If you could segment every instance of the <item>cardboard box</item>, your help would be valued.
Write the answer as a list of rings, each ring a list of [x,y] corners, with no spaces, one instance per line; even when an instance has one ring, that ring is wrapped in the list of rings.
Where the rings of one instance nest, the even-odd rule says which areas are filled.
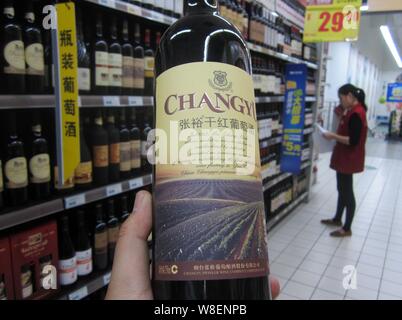
[[[58,247],[57,224],[54,220],[50,222],[13,235],[10,238],[12,257],[12,261],[14,280],[14,290],[16,299],[43,299],[52,296],[57,292],[59,288],[58,283],[56,289],[44,289],[42,283],[43,276],[42,271],[45,264],[53,265],[57,270],[58,260]],[[57,272],[53,277],[57,280]]]
[[[13,277],[12,270],[11,253],[9,239],[7,238],[2,238],[0,241],[0,300],[6,299],[9,300],[14,300],[14,294]]]

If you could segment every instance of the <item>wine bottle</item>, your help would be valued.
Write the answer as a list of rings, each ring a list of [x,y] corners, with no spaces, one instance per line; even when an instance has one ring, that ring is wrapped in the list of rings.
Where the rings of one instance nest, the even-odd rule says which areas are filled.
[[[42,134],[42,127],[39,112],[35,111],[33,116],[32,127],[32,135],[33,135],[30,148],[29,163],[29,170],[31,195],[32,199],[37,200],[44,199],[50,196],[50,183],[51,179],[50,158],[48,147],[48,142]]]
[[[108,134],[109,150],[109,180],[114,182],[120,180],[120,164],[121,160],[120,149],[120,133],[118,128],[116,128],[114,110],[108,110],[107,122],[106,129]]]
[[[103,270],[107,268],[108,262],[108,232],[106,223],[104,222],[104,218],[102,204],[96,204],[96,218],[94,234],[94,246],[95,250],[94,259],[94,264],[98,270]]]
[[[0,211],[3,208],[4,204],[4,190],[3,173],[2,163],[1,156],[1,152],[0,155]]]
[[[26,73],[26,87],[27,93],[43,94],[45,86],[44,50],[41,31],[37,26],[34,13],[32,0],[27,0],[25,3],[25,18],[24,35],[25,51]]]
[[[145,57],[144,78],[145,76],[144,89],[144,95],[148,96],[152,96],[154,88],[154,69],[155,63],[154,52],[152,48],[151,47],[151,32],[148,28],[145,31],[145,51],[144,53]]]
[[[125,110],[121,108],[120,113],[119,125],[120,133],[120,177],[123,179],[128,179],[131,175],[131,141],[130,132],[127,127],[126,122]]]
[[[33,291],[32,270],[30,264],[25,264],[21,266],[21,273],[20,277],[21,283],[21,293],[22,299],[26,299],[32,296],[33,292]]]
[[[134,59],[134,50],[133,46],[130,42],[128,21],[124,19],[123,26],[122,36],[123,42],[122,46],[123,64],[123,81],[122,85],[123,89],[123,94],[128,95],[132,95],[134,88],[134,68],[135,64]]]
[[[141,167],[142,171],[146,172],[150,172],[151,170],[151,166],[148,160],[148,156],[147,154],[150,144],[149,146],[148,139],[148,135],[151,130],[147,116],[145,116],[144,123],[144,125],[141,136]]]
[[[120,222],[120,224],[122,224],[126,221],[130,214],[130,212],[128,210],[127,196],[122,196],[121,201],[121,213],[119,218]]]
[[[81,117],[80,122],[80,163],[75,170],[74,179],[75,184],[77,189],[81,190],[88,189],[91,185],[93,181],[93,165],[90,150],[87,141],[87,137],[84,132],[84,128],[83,117]]]
[[[95,184],[100,185],[107,184],[109,180],[108,178],[109,174],[109,148],[108,135],[107,131],[103,127],[103,119],[101,111],[97,110],[94,120],[94,125],[91,129],[91,143],[93,163],[93,179]]]
[[[116,218],[115,213],[114,199],[109,199],[108,202],[107,222],[108,236],[108,249],[109,263],[111,264],[113,263],[116,245],[118,239],[119,231],[119,220]]]
[[[20,94],[25,92],[25,49],[23,40],[22,29],[18,23],[15,16],[14,1],[12,0],[5,0],[3,10],[2,25],[1,29],[2,33],[1,42],[1,57],[2,83],[2,92],[9,94]]]
[[[98,12],[96,23],[96,35],[92,50],[92,72],[91,70],[92,78],[92,90],[94,94],[98,94],[103,95],[108,94],[109,82],[109,62],[108,45],[104,38],[103,29],[103,25],[102,14]]]
[[[123,65],[122,48],[117,38],[117,19],[114,15],[111,19],[111,24],[109,44],[109,89],[109,94],[120,95],[122,92],[122,85]]]
[[[91,71],[90,66],[91,68],[90,54],[88,50],[87,46],[85,42],[83,27],[83,20],[81,8],[77,6],[77,39],[78,61],[78,78],[79,94],[89,94],[91,89]]]
[[[77,264],[76,253],[71,239],[69,225],[69,220],[67,216],[63,215],[60,220],[59,243],[59,281],[62,286],[67,286],[72,284],[77,281]]]
[[[268,260],[259,150],[257,146],[252,156],[256,164],[240,176],[235,163],[221,171],[210,165],[157,164],[153,171],[154,185],[153,280],[154,299],[269,299]],[[255,102],[251,72],[250,53],[238,30],[219,17],[217,0],[189,1],[184,2],[186,15],[165,32],[156,55],[156,99],[155,118],[156,128],[171,133],[170,126],[179,123],[185,128],[187,119],[202,117],[211,121],[203,121],[197,132],[209,127],[218,130],[220,123],[217,118],[231,118],[257,129]],[[175,142],[168,139],[164,150],[170,160],[170,144]],[[258,146],[258,130],[254,130],[252,141],[247,141]],[[180,190],[191,189],[191,195],[183,195]],[[183,216],[177,212],[186,212]],[[242,101],[235,103],[236,98]]]
[[[86,227],[85,220],[85,212],[82,210],[78,210],[76,219],[77,227],[77,231],[75,239],[75,248],[77,263],[77,272],[78,276],[85,276],[91,273],[93,269],[92,252],[90,241]]]
[[[44,93],[48,94],[52,94],[54,89],[53,70],[52,56],[51,35],[51,31],[49,30],[44,30],[44,84]]]
[[[130,139],[131,161],[131,171],[132,175],[136,175],[140,173],[141,167],[141,135],[140,130],[137,125],[136,116],[136,112],[133,108],[131,111],[130,120]]]
[[[141,40],[140,25],[137,23],[135,26],[135,35],[134,58],[134,94],[140,96],[144,94],[145,82],[145,75],[144,70],[145,64],[144,53],[144,49],[141,44]]]
[[[4,175],[6,191],[6,197],[10,206],[22,205],[27,201],[28,195],[28,173],[27,160],[25,155],[24,144],[17,134],[16,121],[16,115],[14,111],[10,111],[7,117],[7,121],[6,125],[8,129],[8,139],[4,153]]]

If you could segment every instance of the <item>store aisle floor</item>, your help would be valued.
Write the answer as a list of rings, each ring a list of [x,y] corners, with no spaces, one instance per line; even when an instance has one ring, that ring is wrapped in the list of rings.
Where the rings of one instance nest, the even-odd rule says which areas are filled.
[[[353,235],[349,238],[339,239],[332,238],[328,234],[334,229],[320,224],[321,218],[331,218],[335,213],[337,197],[335,172],[329,169],[330,154],[320,155],[318,183],[313,187],[309,203],[300,206],[269,233],[269,249],[271,265],[271,273],[278,278],[281,284],[281,293],[278,299],[331,299],[355,299],[359,300],[370,299],[402,299],[402,159],[395,159],[395,148],[402,152],[402,144],[393,147],[392,155],[382,154],[382,158],[367,156],[365,173],[355,175],[354,182],[357,208],[352,228]],[[369,140],[368,149],[382,148],[386,152],[386,143],[378,140]],[[355,267],[356,282],[350,277]]]

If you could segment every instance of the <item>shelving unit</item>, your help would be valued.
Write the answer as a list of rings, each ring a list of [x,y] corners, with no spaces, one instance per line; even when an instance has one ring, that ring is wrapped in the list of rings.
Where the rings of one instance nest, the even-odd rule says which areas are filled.
[[[274,179],[271,180],[263,185],[263,188],[264,192],[289,177],[293,175],[289,173],[282,173],[282,174]],[[311,166],[311,162],[309,161],[307,162],[302,164],[301,168],[302,170],[307,168]],[[267,170],[263,170],[261,174],[264,180],[267,176]],[[280,173],[278,172],[276,172],[276,175]]]
[[[284,95],[280,95],[282,96],[261,97],[256,97],[256,103],[277,103],[284,102],[285,100]],[[308,102],[316,102],[316,97],[314,96],[307,96],[305,101]]]

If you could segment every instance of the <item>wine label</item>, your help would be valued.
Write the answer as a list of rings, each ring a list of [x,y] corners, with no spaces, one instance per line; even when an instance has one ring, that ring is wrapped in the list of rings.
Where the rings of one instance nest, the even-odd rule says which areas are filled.
[[[96,86],[109,86],[109,54],[106,52],[101,51],[97,51],[95,54],[95,61],[96,67],[95,76]]]
[[[131,170],[131,146],[130,142],[123,142],[121,143],[120,144],[120,171],[126,172]]]
[[[25,157],[18,157],[10,160],[6,162],[5,167],[6,187],[9,189],[14,189],[26,187],[28,184],[28,176],[27,161]]]
[[[131,168],[134,169],[139,169],[141,166],[141,141],[139,140],[132,140],[130,144],[131,150]]]
[[[91,87],[91,76],[90,69],[88,68],[78,68],[78,78],[79,90],[86,91],[90,91]]]
[[[75,283],[77,279],[77,260],[75,255],[73,258],[69,259],[62,260],[61,258],[59,261],[59,278],[60,284],[65,286],[68,285]]]
[[[227,64],[210,62],[200,62],[181,65],[165,71],[156,79],[156,138],[155,151],[156,155],[155,176],[155,232],[154,236],[155,248],[156,280],[180,281],[195,280],[209,280],[266,277],[268,273],[268,261],[263,190],[262,186],[256,108],[252,77],[241,69]]]
[[[26,74],[31,75],[36,75],[43,76],[45,71],[44,64],[44,49],[42,44],[40,43],[35,43],[30,45],[25,48],[25,56],[27,68],[26,70]]]
[[[123,62],[121,54],[109,53],[109,85],[115,87],[122,87]]]
[[[4,189],[3,176],[3,174],[2,163],[0,159],[0,191],[1,193]]]
[[[134,60],[134,88],[137,89],[144,89],[145,85],[145,81],[144,80],[145,76],[144,71],[145,62],[144,59],[136,58]]]
[[[126,88],[133,88],[134,86],[134,58],[129,56],[123,56],[123,87]]]
[[[58,174],[58,168],[56,165],[54,168],[54,183],[55,189],[60,190],[66,190],[74,188],[74,178],[73,176],[67,179],[64,184],[61,188],[58,185],[59,181]]]
[[[120,143],[114,143],[116,144],[111,144],[109,147],[109,153],[110,163],[113,164],[119,164],[121,160],[121,156]]]
[[[106,167],[110,164],[109,163],[108,146],[106,145],[102,146],[95,146],[93,147],[94,163],[94,167]]]
[[[145,73],[145,78],[153,78],[154,76],[154,69],[155,61],[154,57],[145,57],[145,65],[144,69]]]
[[[83,276],[87,275],[91,273],[93,269],[92,254],[92,250],[90,247],[90,249],[83,251],[78,251],[76,252],[77,266],[77,272],[78,276]]]
[[[108,233],[106,229],[104,232],[98,233],[95,234],[95,254],[98,255],[102,255],[107,253],[108,237]]]
[[[50,161],[49,154],[40,154],[36,155],[30,159],[29,163],[30,177],[30,182],[35,184],[36,183],[45,183],[50,181],[51,180],[50,169]]]
[[[24,43],[18,39],[14,41],[10,41],[4,48],[4,52],[3,52],[6,63],[4,67],[4,74],[25,74],[25,54]]]
[[[74,181],[77,185],[88,184],[92,182],[93,180],[93,170],[92,161],[87,161],[89,162],[81,162],[78,166],[75,171],[74,177]]]

